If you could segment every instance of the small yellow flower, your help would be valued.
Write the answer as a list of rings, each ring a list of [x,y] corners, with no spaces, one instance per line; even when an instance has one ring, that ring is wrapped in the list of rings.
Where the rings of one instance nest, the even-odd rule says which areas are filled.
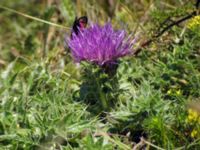
[[[18,124],[15,126],[18,128],[20,128],[20,125]]]
[[[191,109],[189,109],[188,112],[189,113],[188,116],[188,121],[190,122],[194,121],[194,122],[198,120],[199,118],[199,116],[197,112]]]
[[[178,95],[181,95],[181,90],[180,89],[176,91],[177,96]]]
[[[196,28],[194,27],[200,26],[200,15],[196,16],[189,21],[187,25],[188,28],[191,29]]]
[[[170,88],[167,92],[168,95],[172,94],[172,90]]]
[[[192,138],[196,137],[198,132],[196,131],[198,130],[193,129],[192,133],[191,131],[191,136]]]

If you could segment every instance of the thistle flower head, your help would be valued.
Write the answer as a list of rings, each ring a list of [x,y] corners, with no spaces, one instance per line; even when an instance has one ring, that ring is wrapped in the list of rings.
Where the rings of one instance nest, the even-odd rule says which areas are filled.
[[[109,65],[116,62],[118,58],[131,54],[131,48],[135,41],[136,40],[130,38],[126,38],[126,34],[124,30],[117,30],[117,31],[113,29],[110,23],[108,23],[104,26],[100,26],[96,24],[95,24],[88,28],[86,28],[80,31],[79,34],[72,33],[72,38],[68,38],[66,41],[71,50],[73,57],[76,62],[87,61],[92,62],[99,65],[100,66]]]

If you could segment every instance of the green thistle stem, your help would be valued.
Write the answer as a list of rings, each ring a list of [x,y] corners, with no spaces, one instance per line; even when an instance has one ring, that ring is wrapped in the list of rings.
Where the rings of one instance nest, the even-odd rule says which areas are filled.
[[[104,110],[107,110],[108,109],[108,105],[106,97],[103,91],[102,90],[98,76],[96,79],[98,92],[100,97],[101,104]]]

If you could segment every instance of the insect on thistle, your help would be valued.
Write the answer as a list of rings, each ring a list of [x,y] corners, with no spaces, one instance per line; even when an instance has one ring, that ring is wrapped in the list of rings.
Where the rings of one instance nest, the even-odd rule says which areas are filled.
[[[70,39],[72,40],[73,38],[73,34],[78,35],[78,34],[80,31],[81,30],[85,28],[86,28],[88,21],[88,20],[87,16],[83,16],[79,18],[76,17],[73,23],[73,26],[72,27]],[[67,50],[68,49],[66,52],[68,52],[68,51],[70,48],[66,45],[68,45],[67,38],[69,36],[66,36],[64,46]]]
[[[73,31],[76,35],[78,35],[79,31],[84,28],[86,28],[88,20],[87,16],[83,16],[77,19],[77,17],[76,17],[74,22],[73,25],[72,29],[71,38],[72,38]]]

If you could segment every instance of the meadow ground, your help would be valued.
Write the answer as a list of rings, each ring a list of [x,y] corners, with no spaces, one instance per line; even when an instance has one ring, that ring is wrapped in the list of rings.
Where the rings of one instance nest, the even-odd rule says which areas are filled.
[[[152,149],[165,150],[200,149],[200,56],[200,31],[199,0],[167,0],[163,1],[157,0],[104,0],[100,1],[90,0],[78,0],[74,1],[68,0],[21,0],[14,2],[6,0],[0,0],[0,149],[16,150],[21,149],[29,150],[34,149],[48,150],[52,149],[69,150],[67,149],[104,150],[121,149],[123,150]],[[130,49],[132,53],[115,61],[118,65],[100,66],[95,62],[91,63],[89,58],[77,65],[74,60],[69,48],[69,41],[64,43],[66,36],[70,37],[72,25],[76,16],[88,16],[87,30],[93,22],[103,25],[110,21],[113,28],[124,30],[132,37],[136,37],[136,42]],[[103,38],[104,42],[95,44],[91,39],[102,35],[96,34],[84,37],[85,42],[81,43],[81,50],[90,45],[95,46],[99,44],[101,50],[107,46],[107,52],[113,39]],[[125,49],[120,42],[120,36],[114,40],[118,42],[118,46]],[[104,35],[115,37],[110,30]],[[95,50],[88,58],[96,55]]]

